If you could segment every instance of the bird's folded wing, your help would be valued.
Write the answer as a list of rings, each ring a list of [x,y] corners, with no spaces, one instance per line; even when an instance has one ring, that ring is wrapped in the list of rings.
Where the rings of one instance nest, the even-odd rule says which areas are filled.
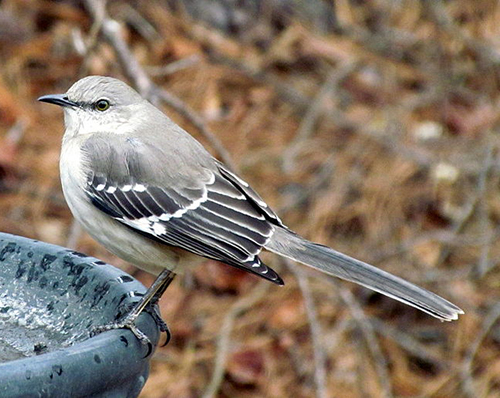
[[[287,228],[282,222],[275,212],[271,209],[263,199],[243,180],[229,170],[222,162],[216,161],[216,163],[221,174],[223,176],[235,186],[239,190],[245,195],[246,199],[250,201],[256,208],[270,220],[275,224],[283,228]]]
[[[279,284],[283,283],[280,277],[271,269],[262,263],[258,256],[263,246],[268,242],[274,231],[274,227],[268,219],[268,212],[264,213],[253,201],[262,201],[257,194],[249,198],[232,179],[238,183],[246,184],[231,173],[229,178],[222,172],[206,170],[204,181],[193,181],[190,187],[169,187],[167,183],[163,186],[139,181],[127,175],[116,176],[116,166],[114,166],[114,177],[106,173],[102,167],[93,168],[87,177],[86,192],[89,198],[96,207],[127,226],[151,238],[205,257],[221,261],[230,265],[244,269]],[[133,160],[136,168],[139,160],[136,156]],[[124,172],[129,168],[123,167]],[[91,152],[89,158],[92,163]]]

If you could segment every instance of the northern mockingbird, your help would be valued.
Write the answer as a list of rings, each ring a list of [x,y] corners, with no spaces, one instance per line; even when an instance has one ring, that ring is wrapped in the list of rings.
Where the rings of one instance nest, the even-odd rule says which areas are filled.
[[[279,285],[285,284],[278,274],[260,260],[259,255],[263,248],[326,273],[361,285],[412,306],[443,321],[455,320],[463,311],[455,305],[435,294],[384,271],[319,244],[308,241],[290,230],[246,182],[209,154],[200,143],[158,109],[122,81],[109,77],[91,76],[79,80],[64,94],[42,96],[38,100],[63,106],[65,126],[60,163],[61,182],[66,200],[73,214],[93,238],[119,257],[149,272],[160,275],[141,301],[116,327],[128,327],[140,336],[134,325],[135,319],[148,303],[157,301],[177,272],[194,261],[196,256],[213,259],[252,273]]]

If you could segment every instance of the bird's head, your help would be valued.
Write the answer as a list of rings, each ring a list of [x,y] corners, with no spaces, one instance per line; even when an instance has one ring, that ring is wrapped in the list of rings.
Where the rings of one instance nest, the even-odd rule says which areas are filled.
[[[136,91],[121,81],[110,77],[98,76],[90,76],[79,80],[64,94],[53,94],[40,97],[39,101],[50,103],[63,107],[64,111],[66,131],[66,136],[72,137],[79,135],[92,134],[97,132],[106,133],[126,134],[133,119],[142,114],[139,109],[144,106],[151,106]]]

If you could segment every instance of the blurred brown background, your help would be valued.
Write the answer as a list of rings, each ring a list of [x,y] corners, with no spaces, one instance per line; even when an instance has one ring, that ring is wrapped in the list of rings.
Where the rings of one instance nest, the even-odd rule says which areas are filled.
[[[117,259],[72,226],[72,218],[62,196],[57,170],[62,130],[62,112],[58,108],[35,102],[38,95],[63,92],[78,78],[94,73],[122,78],[141,90],[220,157],[230,162],[280,214],[287,225],[307,237],[381,267],[444,296],[467,311],[459,321],[446,324],[368,290],[287,265],[271,254],[263,258],[283,275],[287,286],[281,288],[210,260],[174,282],[160,304],[173,333],[172,343],[156,351],[150,377],[140,397],[500,397],[500,224],[500,140],[499,136],[500,6],[497,1],[325,0],[110,1],[106,4],[92,1],[2,0],[0,6],[0,230],[63,245],[67,245],[121,267],[149,285],[154,278]]]

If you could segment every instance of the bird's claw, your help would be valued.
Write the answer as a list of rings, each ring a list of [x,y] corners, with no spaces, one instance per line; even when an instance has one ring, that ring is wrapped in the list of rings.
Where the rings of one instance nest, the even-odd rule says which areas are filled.
[[[167,345],[170,341],[172,336],[168,326],[166,322],[162,319],[159,309],[159,308],[156,302],[155,303],[151,302],[146,308],[146,310],[152,317],[155,322],[158,326],[161,332],[167,333],[166,334],[166,338],[165,342],[161,345],[163,347]]]

